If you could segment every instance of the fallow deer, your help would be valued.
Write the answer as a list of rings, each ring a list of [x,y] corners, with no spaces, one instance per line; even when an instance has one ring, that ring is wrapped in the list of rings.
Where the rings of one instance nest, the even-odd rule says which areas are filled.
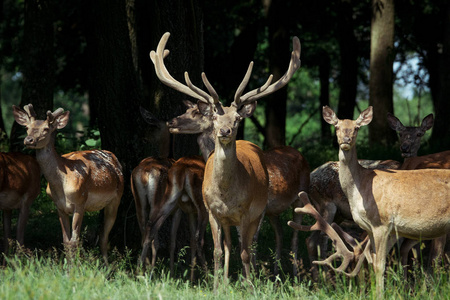
[[[178,159],[171,167],[168,172],[167,187],[163,196],[159,202],[152,208],[148,224],[146,230],[146,236],[141,257],[141,261],[146,257],[150,243],[154,242],[152,250],[152,267],[155,264],[157,252],[157,244],[155,243],[159,230],[168,216],[174,214],[172,225],[170,255],[170,268],[172,275],[174,268],[174,261],[175,243],[181,216],[180,211],[188,215],[188,219],[190,232],[191,268],[191,273],[190,280],[194,281],[194,272],[198,257],[203,268],[206,268],[206,262],[203,250],[204,240],[204,234],[208,221],[208,214],[203,202],[202,191],[202,185],[204,177],[205,162],[201,156],[189,156]]]
[[[61,156],[55,150],[55,142],[57,130],[66,127],[69,117],[69,112],[59,108],[53,112],[48,111],[46,120],[37,120],[32,104],[28,104],[22,109],[13,105],[13,111],[16,122],[27,128],[27,135],[24,140],[24,144],[28,148],[36,150],[36,158],[44,175],[48,182],[47,193],[56,205],[62,230],[64,244],[69,250],[78,247],[83,216],[86,211],[96,211],[104,209],[104,224],[102,233],[100,237],[100,247],[103,258],[107,263],[108,236],[115,222],[117,211],[124,188],[124,182],[121,165],[113,153],[105,150],[92,150],[72,152]],[[70,229],[69,214],[73,214],[72,229]]]
[[[0,152],[0,208],[3,212],[4,249],[4,253],[8,253],[9,243],[9,239],[11,239],[11,222],[12,210],[18,209],[19,211],[17,226],[16,240],[20,245],[24,245],[25,228],[27,224],[31,205],[40,193],[40,169],[35,157],[17,152],[4,153]]]
[[[174,79],[169,73],[164,64],[164,58],[169,54],[165,47],[170,34],[165,32],[159,43],[156,52],[151,50],[150,57],[154,64],[156,73],[161,82],[178,91],[199,100],[198,105],[203,114],[212,114],[214,122],[215,150],[210,156],[205,166],[205,177],[202,188],[205,205],[209,214],[209,220],[214,240],[215,288],[218,283],[218,275],[222,253],[221,235],[223,230],[225,237],[225,254],[224,277],[228,279],[229,259],[231,244],[230,226],[237,226],[240,234],[241,252],[241,257],[244,268],[244,275],[248,277],[250,270],[251,253],[249,248],[265,210],[268,196],[268,176],[262,150],[257,146],[247,141],[236,141],[237,129],[241,120],[252,115],[256,107],[256,100],[262,97],[272,93],[286,85],[300,65],[300,41],[294,36],[294,46],[288,71],[276,82],[272,84],[272,74],[263,86],[242,95],[251,75],[253,62],[251,62],[243,80],[237,90],[231,106],[225,107],[221,105],[217,93],[202,72],[202,80],[210,94],[194,86],[191,82],[187,72],[185,72],[186,85]]]
[[[367,231],[370,239],[365,248],[365,252],[372,250],[373,265],[376,278],[376,294],[381,297],[384,287],[384,273],[387,253],[399,236],[414,239],[433,239],[448,233],[450,229],[450,171],[437,169],[409,170],[372,170],[363,168],[358,162],[355,145],[358,131],[361,126],[368,125],[372,119],[372,106],[364,110],[356,120],[339,120],[331,108],[326,106],[322,109],[325,122],[335,126],[339,147],[339,177],[341,186],[349,201],[353,219],[363,230]],[[338,271],[342,271],[342,269],[333,268]]]
[[[271,225],[275,232],[276,246],[276,253],[274,269],[274,274],[278,275],[278,263],[281,258],[282,244],[282,230],[279,215],[291,207],[298,207],[297,194],[301,191],[307,191],[309,184],[309,176],[310,172],[308,163],[299,151],[289,146],[280,146],[263,152],[269,176],[269,190],[268,203],[265,215],[269,220]],[[200,111],[197,105],[187,100],[184,101],[187,108],[185,113],[167,122],[170,132],[174,134],[199,134],[197,140],[202,153],[206,160],[214,150],[215,146],[215,137],[213,133],[213,120],[211,115],[203,115]],[[298,242],[298,231],[294,230],[291,245],[294,261],[297,262]],[[294,215],[296,222],[301,222],[299,215]],[[296,275],[297,267],[294,263],[294,275]]]
[[[403,170],[426,169],[450,169],[450,151],[445,151],[422,156],[418,156],[418,151],[421,145],[421,140],[427,130],[431,129],[434,123],[433,114],[430,114],[423,118],[420,126],[404,126],[398,118],[389,112],[387,118],[389,126],[398,133],[400,148],[404,161],[399,169]],[[447,235],[446,235],[431,241],[430,254],[430,262],[436,261],[443,258]],[[410,240],[403,242],[401,251],[402,264],[406,266],[409,251],[419,241]]]

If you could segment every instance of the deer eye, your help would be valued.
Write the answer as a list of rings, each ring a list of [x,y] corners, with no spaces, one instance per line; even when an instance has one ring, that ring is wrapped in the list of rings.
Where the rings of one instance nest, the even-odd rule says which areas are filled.
[[[417,132],[417,137],[421,137],[425,134],[420,132],[418,134]]]

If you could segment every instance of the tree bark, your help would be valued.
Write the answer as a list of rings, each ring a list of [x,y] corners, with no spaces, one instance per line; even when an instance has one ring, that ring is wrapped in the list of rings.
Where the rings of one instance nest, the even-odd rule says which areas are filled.
[[[52,1],[46,0],[39,1],[35,0],[26,0],[24,3],[24,24],[23,47],[22,51],[23,55],[21,68],[21,72],[23,77],[22,90],[22,97],[19,105],[22,107],[27,104],[32,103],[38,118],[45,118],[47,110],[53,110],[53,96],[55,85],[55,71],[56,67],[54,45],[54,37],[52,5]],[[11,130],[10,141],[10,151],[18,151],[23,149],[23,139],[19,137],[25,135],[25,128],[14,122]]]
[[[269,65],[270,73],[273,74],[273,82],[277,81],[286,71],[288,66],[290,50],[290,38],[286,27],[283,21],[286,12],[285,1],[272,0],[269,6],[267,15],[269,32]],[[282,145],[285,145],[286,131],[287,90],[287,87],[285,87],[268,96],[264,100],[266,103],[265,115],[266,119],[265,130],[266,134],[264,144],[265,148],[270,148]]]
[[[437,72],[430,72],[430,85],[432,88],[432,93],[435,110],[435,120],[431,138],[431,142],[436,149],[443,150],[450,148],[450,124],[449,120],[450,110],[450,103],[448,95],[450,95],[450,12],[450,6],[447,2],[444,7],[440,8],[444,11],[443,18],[443,24],[442,47],[439,49],[434,48],[433,51],[436,57],[435,62],[436,62],[435,71]],[[438,43],[433,44],[437,45]]]
[[[339,77],[339,84],[340,90],[338,108],[338,114],[340,118],[347,119],[353,119],[355,104],[356,106],[357,83],[358,61],[357,41],[354,34],[353,13],[353,9],[351,1],[343,0],[339,2],[337,11],[338,15],[337,22],[337,37],[339,42],[341,70]]]
[[[369,141],[371,145],[375,145],[392,146],[396,139],[395,132],[389,128],[386,118],[387,112],[393,112],[393,73],[394,49],[394,0],[372,0],[372,6],[371,44],[370,61],[369,102],[373,107],[374,117],[371,126],[369,126]]]

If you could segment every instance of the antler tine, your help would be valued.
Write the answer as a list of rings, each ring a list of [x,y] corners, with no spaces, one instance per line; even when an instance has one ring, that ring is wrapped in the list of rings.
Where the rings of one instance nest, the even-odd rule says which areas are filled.
[[[219,97],[217,93],[210,83],[206,76],[207,75],[203,72],[202,72],[201,76],[204,84],[208,90],[213,100],[216,104],[220,102],[219,99]]]
[[[235,97],[235,102],[241,105],[247,102],[251,102],[255,101],[260,98],[270,94],[282,88],[289,82],[293,75],[300,66],[301,64],[300,58],[301,50],[301,45],[298,37],[293,37],[293,50],[291,54],[291,58],[287,72],[277,81],[269,86],[272,79],[269,76],[269,80],[260,88],[251,91],[239,97],[241,98],[237,102]]]
[[[168,56],[169,51],[165,49],[170,33],[166,32],[161,38],[158,44],[156,52],[152,50],[149,55],[154,65],[156,74],[162,83],[176,90],[194,98],[201,101],[209,103],[211,96],[202,91],[203,93],[199,94],[198,92],[191,89],[187,86],[178,81],[172,77],[165,66],[164,62],[164,58]],[[207,96],[205,98],[205,93]]]
[[[34,121],[36,116],[36,114],[34,110],[33,106],[30,102],[30,104],[24,106],[24,109],[26,113],[30,116],[30,120]]]
[[[350,251],[348,249],[339,235],[325,220],[317,211],[314,207],[310,202],[308,197],[306,193],[302,191],[298,195],[304,206],[295,209],[295,213],[309,214],[313,216],[316,220],[315,224],[311,226],[306,226],[290,221],[289,220],[288,225],[297,230],[305,231],[320,230],[327,234],[332,241],[336,249],[336,253],[333,254],[326,259],[322,261],[314,261],[313,263],[320,265],[326,265],[332,269],[338,272],[345,273],[349,276],[353,276],[352,273],[346,273],[345,271],[351,262],[354,261],[355,255]],[[341,265],[337,268],[335,268],[332,263],[338,258],[342,258]],[[358,272],[354,272],[355,274]]]
[[[202,96],[202,99],[199,99],[200,101],[205,102],[211,104],[215,103],[215,101],[212,96],[211,96],[199,88],[194,85],[191,81],[187,72],[184,73],[186,83],[189,88],[197,94]],[[206,102],[205,100],[206,98]]]

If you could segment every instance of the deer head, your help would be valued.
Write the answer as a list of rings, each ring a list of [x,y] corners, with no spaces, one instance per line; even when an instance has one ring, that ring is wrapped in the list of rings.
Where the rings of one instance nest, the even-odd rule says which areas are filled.
[[[389,126],[398,133],[400,145],[400,149],[404,158],[417,156],[418,151],[420,147],[421,139],[424,135],[427,130],[431,129],[434,123],[433,113],[428,115],[422,120],[421,126],[417,127],[413,126],[404,126],[399,119],[392,114],[388,112],[387,117]]]
[[[26,127],[27,131],[27,136],[24,140],[25,146],[32,149],[41,149],[48,145],[51,139],[54,135],[52,134],[58,129],[62,129],[67,125],[69,118],[69,111],[64,112],[63,108],[59,108],[53,112],[48,111],[46,120],[36,120],[36,115],[32,104],[27,104],[23,110],[17,106],[13,106],[13,113],[16,121],[21,125]]]
[[[235,94],[234,99],[230,107],[224,107],[219,100],[219,97],[203,72],[201,76],[208,93],[195,86],[191,81],[187,72],[185,72],[185,80],[186,84],[182,84],[171,76],[164,64],[164,60],[170,52],[165,49],[170,33],[165,33],[162,37],[158,45],[157,50],[150,52],[150,58],[154,64],[156,73],[161,82],[174,89],[198,100],[198,109],[202,115],[211,118],[214,124],[214,133],[219,142],[225,145],[231,141],[235,140],[237,129],[242,119],[249,117],[254,113],[257,104],[256,100],[272,93],[285,86],[289,81],[294,73],[300,66],[300,40],[296,37],[293,38],[293,49],[288,70],[279,80],[272,84],[273,77],[271,74],[263,86],[243,94],[250,78],[253,66],[253,62],[251,62],[245,75]],[[173,129],[174,134],[177,129]]]

